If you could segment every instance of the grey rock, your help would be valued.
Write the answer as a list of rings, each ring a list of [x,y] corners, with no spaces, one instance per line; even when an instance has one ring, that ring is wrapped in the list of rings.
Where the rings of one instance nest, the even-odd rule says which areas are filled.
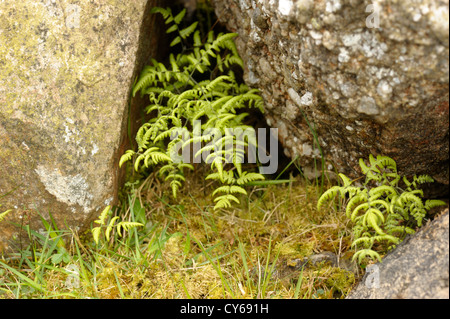
[[[351,299],[449,299],[449,213],[448,209],[437,218],[423,227],[415,234],[406,239],[391,252],[384,257],[382,263],[377,263],[370,266],[359,284],[346,298]]]
[[[264,0],[254,1],[232,0],[212,0],[217,15],[229,30],[239,34],[236,44],[246,66],[244,77],[249,85],[260,90],[266,104],[266,117],[273,127],[286,127],[279,130],[279,138],[285,149],[285,153],[293,157],[298,156],[302,167],[314,167],[317,152],[301,146],[306,144],[318,149],[307,122],[314,124],[329,169],[338,171],[355,178],[360,176],[358,158],[367,159],[369,154],[390,156],[397,161],[399,172],[404,175],[429,174],[438,182],[447,185],[449,181],[449,89],[448,0],[436,0],[383,2],[344,0],[313,1],[309,0]],[[303,112],[293,112],[293,105]],[[261,17],[264,21],[253,22]]]
[[[148,14],[152,5],[163,5],[161,0],[139,0],[131,2],[109,1],[71,1],[29,0],[19,1],[7,0],[0,3],[0,211],[12,210],[0,225],[0,251],[9,251],[15,249],[22,236],[12,224],[28,224],[35,230],[44,230],[38,212],[48,219],[50,212],[61,229],[68,226],[76,230],[83,230],[106,206],[117,202],[118,189],[123,173],[118,170],[118,162],[126,147],[130,89],[133,80],[141,69],[156,52],[159,30],[154,15]]]

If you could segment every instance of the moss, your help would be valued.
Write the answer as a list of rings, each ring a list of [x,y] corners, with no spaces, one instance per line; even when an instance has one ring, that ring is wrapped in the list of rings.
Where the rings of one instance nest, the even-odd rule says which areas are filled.
[[[354,273],[340,268],[333,268],[333,270],[326,280],[326,284],[331,288],[334,289],[335,293],[339,296],[345,297],[353,287],[356,281]]]

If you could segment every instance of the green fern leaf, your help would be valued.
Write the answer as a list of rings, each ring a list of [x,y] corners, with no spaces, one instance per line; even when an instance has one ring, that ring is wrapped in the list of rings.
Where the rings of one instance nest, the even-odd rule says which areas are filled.
[[[351,261],[358,259],[358,263],[361,264],[362,260],[367,257],[369,257],[372,259],[377,259],[380,263],[381,261],[381,256],[376,252],[370,249],[364,249],[357,251],[354,255]]]
[[[330,200],[335,198],[342,187],[338,186],[333,186],[322,194],[318,201],[317,208],[319,211],[321,207],[322,207],[324,203]]]
[[[198,47],[202,46],[201,36],[200,35],[200,30],[199,32],[198,30],[194,32],[193,41],[193,45],[194,47]]]
[[[93,238],[96,244],[98,244],[101,231],[101,228],[99,227],[94,227],[93,229],[92,227],[91,233],[92,231]]]
[[[381,235],[385,235],[385,232],[380,228],[378,224],[381,222],[382,224],[384,221],[384,217],[382,213],[377,209],[373,208],[369,208],[363,217],[363,222],[362,220],[363,225],[366,225],[372,227],[376,232],[377,233]]]
[[[246,195],[248,195],[246,190],[239,186],[233,185],[231,186],[222,186],[218,188],[214,191],[212,195],[214,196],[216,193],[220,192],[229,194],[232,193],[240,193]]]
[[[188,27],[180,31],[180,36],[184,39],[186,39],[189,35],[193,33],[197,27],[198,23],[198,21],[197,21],[193,23]]]
[[[440,200],[427,200],[425,203],[425,209],[428,210],[429,210],[435,207],[440,206],[444,206],[447,204],[444,201]]]
[[[216,168],[222,182],[224,182],[223,171],[223,166],[224,158],[220,156],[216,156],[212,162],[211,164],[211,168],[215,167]]]
[[[166,9],[159,7],[153,7],[150,12],[151,13],[153,14],[158,13],[162,14],[163,17],[166,21],[171,15],[172,17],[172,13],[170,8],[166,8]]]
[[[145,160],[145,155],[142,154],[140,155],[136,158],[134,167],[135,171],[139,171],[140,166],[139,165],[142,160]]]
[[[178,36],[174,38],[174,41],[173,39],[169,46],[172,47],[180,43],[181,43],[182,40],[180,36]]]
[[[4,211],[6,212],[0,213],[0,222],[1,222],[6,218],[7,214],[8,214],[13,210],[9,209],[8,210]]]
[[[247,136],[247,140],[239,139],[229,132],[230,128],[239,128],[246,129],[242,122],[248,114],[237,111],[245,107],[255,107],[263,110],[263,101],[257,91],[237,82],[235,74],[231,67],[236,66],[244,67],[233,40],[238,34],[221,33],[216,36],[213,31],[209,32],[205,43],[203,44],[197,21],[182,30],[179,26],[186,13],[186,9],[174,16],[170,8],[164,9],[159,8],[151,11],[162,15],[167,26],[167,33],[179,32],[169,45],[174,46],[183,42],[182,52],[175,54],[170,54],[167,66],[152,59],[152,66],[146,66],[133,87],[133,96],[138,92],[149,97],[150,104],[145,110],[153,117],[142,125],[135,136],[139,151],[126,153],[121,159],[121,164],[135,156],[134,169],[161,164],[158,177],[170,181],[174,198],[184,179],[183,168],[193,169],[192,165],[183,167],[171,161],[170,155],[179,155],[179,142],[183,149],[191,144],[209,143],[196,152],[195,157],[202,156],[214,171],[205,178],[219,181],[226,187],[217,189],[215,194],[223,192],[227,195],[236,194],[248,195],[242,186],[249,182],[265,179],[262,174],[244,172],[243,164],[248,145],[257,145],[256,137]],[[196,134],[195,121],[204,119],[207,123],[200,125],[205,131],[215,129],[218,133],[203,134],[201,138]],[[231,197],[222,197],[217,202],[215,207],[228,207],[236,201]],[[188,135],[173,136],[179,128],[187,129]],[[212,78],[212,70],[216,59],[215,71],[222,70],[216,78]],[[227,171],[228,163],[233,163],[234,168]],[[192,36],[193,46],[186,40]],[[236,171],[238,178],[233,177]],[[200,75],[206,72],[210,74]]]
[[[356,207],[352,212],[350,216],[349,215],[347,211],[347,217],[351,217],[349,218],[354,222],[355,222],[358,215],[358,212],[361,210],[368,210],[369,208],[369,204],[366,202],[364,202]]]
[[[227,195],[223,195],[218,197],[213,200],[216,202],[217,202],[214,208],[214,210],[216,210],[222,208],[228,208],[232,206],[231,201],[236,202],[238,205],[240,202],[234,195],[228,194]]]
[[[131,160],[131,159],[135,153],[135,152],[131,150],[127,150],[121,157],[120,161],[119,162],[119,167],[120,167],[126,162],[130,160]]]
[[[112,230],[114,227],[114,225],[117,219],[120,219],[118,218],[120,217],[116,216],[112,218],[109,223],[105,232],[105,236],[107,241],[109,241],[110,237],[110,234]]]
[[[173,25],[169,28],[166,30],[167,35],[168,34],[174,32],[178,30],[178,25],[175,24]]]
[[[352,242],[351,247],[355,247],[362,246],[366,248],[371,248],[373,245],[374,241],[374,237],[369,237],[365,236],[356,239]]]
[[[106,206],[100,215],[98,220],[95,220],[94,222],[101,225],[105,225],[107,219],[109,214],[111,213],[110,208],[110,206]]]
[[[180,24],[184,17],[186,13],[186,9],[184,9],[174,17],[174,21],[176,24]]]
[[[263,180],[265,179],[263,175],[258,173],[253,173],[243,172],[241,176],[236,181],[238,185],[244,185],[250,182],[258,180]]]
[[[145,226],[141,223],[135,222],[126,222],[122,221],[116,225],[116,229],[119,236],[122,236],[122,232],[127,231],[128,231],[133,228],[141,226]]]
[[[369,193],[369,201],[372,201],[379,197],[385,195],[383,194],[388,194],[387,198],[391,198],[392,196],[397,194],[397,192],[394,187],[386,185],[382,185],[380,186],[379,186],[370,190]]]
[[[243,188],[239,186],[235,185],[234,185],[230,187],[230,193],[240,193],[246,195],[248,195],[246,190]]]

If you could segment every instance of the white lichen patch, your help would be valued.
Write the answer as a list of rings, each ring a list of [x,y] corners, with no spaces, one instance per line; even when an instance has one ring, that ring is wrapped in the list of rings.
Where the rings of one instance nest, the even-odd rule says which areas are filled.
[[[99,148],[96,144],[93,144],[93,148],[91,152],[91,154],[92,156],[96,154],[98,152]]]
[[[49,169],[39,164],[35,171],[48,192],[56,197],[58,201],[63,202],[70,206],[77,205],[83,207],[85,213],[89,213],[93,196],[89,190],[89,186],[84,177],[80,174],[73,176],[63,176],[60,171],[56,169]]]
[[[293,1],[291,0],[279,0],[279,2],[278,9],[281,14],[286,16],[289,15],[293,6]]]
[[[113,200],[113,197],[109,197],[109,198],[105,200],[104,204],[107,206],[108,205],[110,205]]]
[[[246,10],[250,8],[250,6],[249,1],[245,0],[239,0],[240,7],[244,10]]]
[[[331,13],[333,13],[340,10],[342,6],[339,0],[330,0],[326,2],[326,12]]]
[[[313,96],[311,92],[307,92],[301,97],[300,101],[301,105],[311,106],[313,102]]]
[[[299,95],[293,88],[289,88],[288,91],[288,93],[291,99],[299,106],[301,106],[302,105],[300,96]]]
[[[380,113],[380,111],[375,101],[372,97],[362,97],[358,106],[357,109],[358,112],[363,113],[369,115],[376,115]]]
[[[448,2],[447,5],[437,7],[433,7],[431,11],[430,9],[429,16],[430,20],[432,29],[433,29],[436,35],[443,39],[444,38],[448,39],[449,31],[449,11]]]

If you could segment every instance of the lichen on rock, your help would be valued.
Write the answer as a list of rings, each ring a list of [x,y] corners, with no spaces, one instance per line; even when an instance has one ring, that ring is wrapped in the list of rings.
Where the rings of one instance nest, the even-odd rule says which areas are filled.
[[[116,201],[119,183],[118,160],[126,134],[130,90],[134,78],[148,58],[157,54],[155,42],[159,35],[155,19],[148,14],[152,6],[161,4],[161,0],[124,2],[115,0],[101,1],[67,1],[63,0],[17,1],[2,1],[0,12],[0,111],[0,195],[8,193],[2,200],[3,207],[14,209],[9,221],[19,221],[24,211],[31,209],[47,217],[50,212],[62,227],[66,221],[69,226],[84,227],[105,204]],[[14,229],[2,223],[0,227],[0,250],[8,249]],[[40,220],[37,216],[29,222],[36,227]]]
[[[303,167],[313,167],[315,152],[303,151],[305,144],[318,148],[308,123],[313,123],[327,163],[340,172],[353,176],[358,174],[357,160],[373,154],[390,156],[396,160],[403,175],[430,174],[440,183],[448,184],[449,177],[448,154],[449,149],[448,134],[449,123],[448,118],[449,49],[448,44],[448,0],[404,1],[397,2],[338,0],[315,1],[309,0],[212,0],[216,14],[229,30],[238,33],[237,46],[246,66],[244,78],[250,86],[260,89],[266,105],[266,120],[273,126],[285,126],[287,130],[279,130],[279,138],[291,158],[298,156]],[[294,112],[294,105],[302,112]]]

